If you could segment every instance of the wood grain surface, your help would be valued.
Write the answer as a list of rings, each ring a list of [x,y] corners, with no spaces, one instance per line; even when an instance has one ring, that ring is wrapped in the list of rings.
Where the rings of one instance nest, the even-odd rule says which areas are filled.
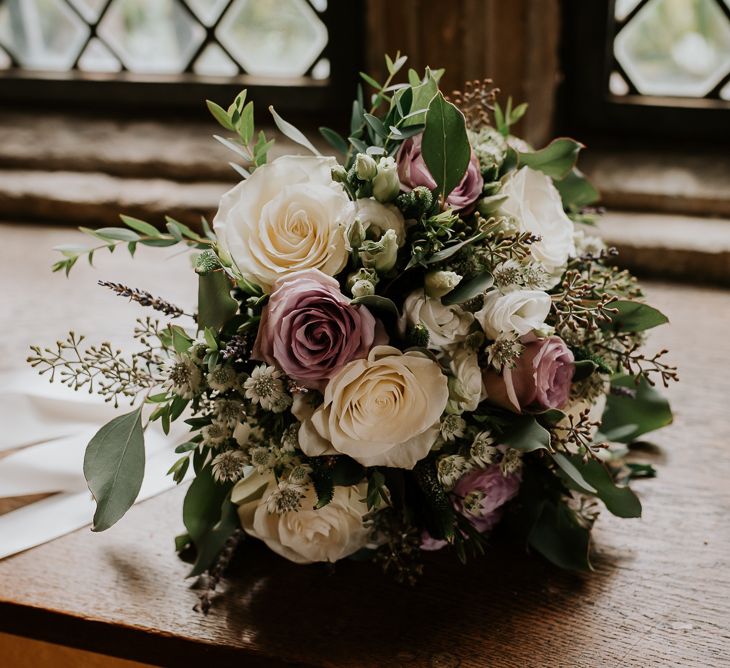
[[[453,667],[730,666],[730,432],[727,407],[730,394],[730,291],[653,283],[646,285],[652,303],[667,313],[673,324],[651,334],[650,347],[670,347],[683,381],[669,390],[677,417],[674,425],[652,436],[659,449],[642,455],[658,467],[659,478],[635,483],[645,508],[642,520],[620,520],[603,513],[595,530],[594,574],[563,573],[504,538],[496,538],[488,555],[462,568],[450,554],[427,555],[425,577],[415,589],[399,586],[367,564],[344,562],[334,568],[292,565],[250,540],[244,544],[208,617],[192,611],[197,599],[195,583],[185,579],[187,567],[173,553],[172,538],[181,528],[182,488],[137,505],[114,529],[99,535],[84,529],[0,562],[0,631],[160,665],[192,665],[219,659],[223,665],[408,666]],[[75,240],[68,230],[0,225],[3,242],[1,311],[6,324],[0,348],[0,370],[19,369],[29,339],[54,341],[69,323],[101,338],[123,338],[120,331],[136,311],[94,285],[97,278],[122,279],[188,306],[192,294],[183,259],[159,262],[164,253],[144,253],[131,265],[122,256],[98,257],[98,271],[81,267],[68,283],[47,273],[51,245]]]

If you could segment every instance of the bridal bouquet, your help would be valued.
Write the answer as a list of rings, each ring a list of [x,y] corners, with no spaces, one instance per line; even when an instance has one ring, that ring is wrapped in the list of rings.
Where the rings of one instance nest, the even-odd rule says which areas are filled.
[[[406,57],[386,58],[389,75],[383,84],[363,74],[370,95],[358,88],[347,140],[328,127],[319,130],[340,156],[326,157],[298,130],[270,109],[279,131],[312,153],[266,159],[274,140],[254,128],[254,106],[243,91],[227,109],[208,101],[209,110],[231,136],[217,138],[239,156],[240,182],[223,196],[213,221],[195,230],[168,217],[166,229],[122,215],[125,227],[82,230],[96,241],[90,247],[66,246],[53,270],[70,270],[79,259],[105,249],[187,245],[199,278],[198,309],[193,315],[144,290],[102,281],[102,285],[162,314],[136,323],[137,350],[126,355],[105,343],[89,347],[73,332],[53,348],[32,347],[31,365],[73,387],[94,390],[116,404],[126,397],[137,407],[102,427],[88,445],[83,470],[97,505],[92,530],[103,531],[120,519],[137,497],[145,472],[145,426],[159,420],[166,433],[175,419],[191,428],[169,473],[177,483],[192,477],[183,505],[184,534],[176,538],[177,549],[195,559],[191,576],[218,568],[242,534],[262,541],[273,551],[295,563],[334,562],[344,558],[373,559],[401,580],[412,582],[421,571],[420,553],[448,548],[461,560],[482,551],[500,520],[531,549],[564,569],[589,569],[590,534],[600,501],[614,516],[639,517],[642,505],[627,484],[634,477],[654,475],[652,467],[624,460],[632,441],[672,421],[668,405],[653,388],[677,377],[663,355],[640,352],[646,331],[668,320],[646,302],[634,277],[612,265],[615,252],[590,232],[598,194],[575,166],[581,143],[561,137],[538,151],[510,132],[527,107],[499,104],[488,79],[446,96],[438,89],[442,71],[408,72],[407,82],[396,83]]]

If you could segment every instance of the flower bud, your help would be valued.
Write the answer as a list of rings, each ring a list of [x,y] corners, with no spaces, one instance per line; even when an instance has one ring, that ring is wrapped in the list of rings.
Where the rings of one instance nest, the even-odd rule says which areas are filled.
[[[195,260],[195,272],[201,275],[206,275],[213,271],[220,268],[221,264],[217,256],[212,250],[206,249],[199,254]]]
[[[347,170],[343,166],[339,164],[332,168],[331,172],[331,176],[334,181],[340,183],[346,183],[348,175]]]
[[[546,338],[552,336],[555,332],[555,328],[549,325],[543,323],[540,327],[533,329],[533,333],[539,338]]]
[[[371,295],[375,293],[375,286],[371,281],[367,280],[360,279],[353,284],[351,288],[351,293],[354,298],[362,297]]]
[[[352,273],[348,277],[346,283],[348,290],[352,290],[355,283],[361,280],[371,282],[375,287],[379,280],[377,272],[371,269],[361,268]]]
[[[398,245],[396,230],[388,229],[379,241],[368,241],[361,245],[360,250],[360,257],[365,267],[374,268],[377,272],[382,273],[390,271],[395,265],[397,259]]]
[[[362,181],[370,181],[376,176],[378,169],[377,164],[371,156],[365,153],[357,153],[354,164],[356,177]]]
[[[412,346],[426,348],[428,347],[430,337],[428,328],[422,323],[418,323],[408,331],[408,341]]]
[[[362,222],[359,219],[355,218],[351,223],[347,229],[347,243],[350,250],[358,250],[365,240],[366,234],[366,229]]]
[[[400,190],[400,183],[397,170],[397,165],[393,157],[381,157],[377,164],[377,173],[374,178],[372,183],[373,187],[373,196],[379,201],[383,203],[389,202],[399,194]]]
[[[435,298],[439,298],[445,295],[455,288],[462,279],[462,276],[452,271],[447,271],[439,270],[426,273],[424,285],[426,293],[429,297]]]

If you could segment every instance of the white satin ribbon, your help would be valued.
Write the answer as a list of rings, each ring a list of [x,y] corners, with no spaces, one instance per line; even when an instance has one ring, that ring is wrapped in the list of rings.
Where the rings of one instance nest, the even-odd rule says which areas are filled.
[[[73,391],[63,386],[53,385],[31,374],[22,372],[0,378],[0,451],[18,450],[0,459],[0,498],[45,493],[55,495],[0,516],[0,559],[51,540],[89,524],[93,515],[95,506],[83,476],[83,458],[87,443],[102,425],[127,409],[114,407],[95,396]],[[146,429],[145,438],[146,462],[144,479],[137,501],[142,501],[174,486],[172,478],[165,473],[179,456],[174,453],[175,445],[185,440],[186,426],[181,423],[174,425],[169,436],[163,434],[157,422]]]

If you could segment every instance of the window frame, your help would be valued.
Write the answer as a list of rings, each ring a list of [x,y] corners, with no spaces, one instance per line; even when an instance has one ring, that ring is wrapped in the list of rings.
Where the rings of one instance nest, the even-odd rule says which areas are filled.
[[[340,113],[348,107],[363,59],[364,0],[352,0],[348,3],[329,0],[326,10],[318,15],[328,28],[328,42],[318,58],[327,58],[330,63],[330,76],[319,81],[308,76],[286,78],[264,77],[245,74],[229,77],[200,76],[192,72],[192,63],[213,36],[218,23],[234,0],[230,0],[213,26],[202,25],[206,31],[206,39],[192,58],[185,73],[166,75],[137,74],[126,71],[115,73],[89,73],[74,69],[63,73],[20,68],[11,51],[4,47],[12,62],[12,67],[0,71],[0,98],[3,107],[41,107],[45,110],[83,110],[93,112],[144,115],[173,110],[182,115],[198,112],[204,99],[212,99],[222,104],[231,100],[243,88],[248,89],[248,97],[260,105],[275,105],[279,110],[307,114],[318,112]],[[95,27],[112,1],[108,0],[98,20],[93,24],[90,39],[95,36]],[[186,11],[191,11],[183,1]]]
[[[613,53],[613,41],[618,23],[623,25],[641,9],[643,3],[637,7],[620,23],[614,17],[615,0],[565,0],[563,4],[563,32],[561,54],[564,76],[559,99],[561,125],[586,135],[634,135],[652,139],[669,137],[687,140],[705,140],[714,144],[730,142],[730,102],[716,99],[648,96],[639,94],[633,88],[629,78],[625,77],[631,91],[622,97],[612,94],[609,89],[609,76],[614,69],[625,76]],[[719,90],[730,78],[729,72],[713,90]],[[730,7],[721,4],[729,19]]]

